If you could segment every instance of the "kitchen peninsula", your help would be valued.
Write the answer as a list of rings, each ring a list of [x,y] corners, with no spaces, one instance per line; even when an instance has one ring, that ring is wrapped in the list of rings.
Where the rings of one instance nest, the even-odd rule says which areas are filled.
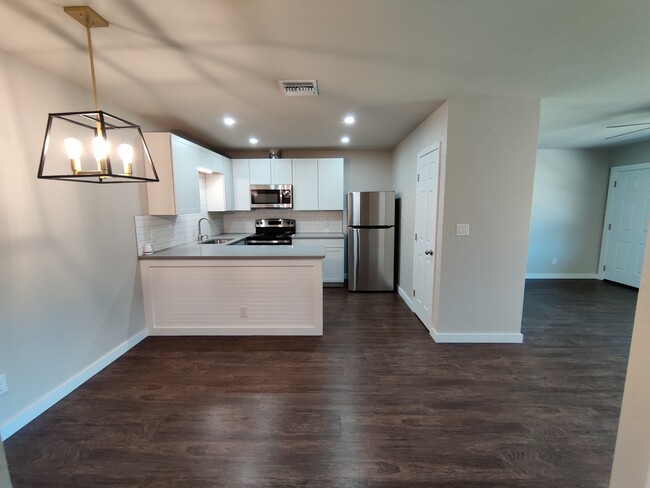
[[[323,335],[322,264],[325,253],[324,245],[274,246],[269,245],[253,246],[236,245],[237,238],[232,240],[233,245],[188,243],[139,258],[142,278],[146,323],[149,335]]]

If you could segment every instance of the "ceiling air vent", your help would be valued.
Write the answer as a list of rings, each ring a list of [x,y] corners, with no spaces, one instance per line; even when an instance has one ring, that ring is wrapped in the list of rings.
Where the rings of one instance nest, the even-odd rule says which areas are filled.
[[[278,82],[281,87],[283,94],[287,96],[318,96],[318,85],[316,80],[281,80]]]

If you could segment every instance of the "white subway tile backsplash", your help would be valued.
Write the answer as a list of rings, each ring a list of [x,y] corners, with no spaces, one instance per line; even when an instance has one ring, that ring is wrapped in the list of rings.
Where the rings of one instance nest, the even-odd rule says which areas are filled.
[[[342,211],[296,211],[285,209],[260,209],[249,212],[228,212],[224,214],[223,219],[224,231],[227,233],[245,233],[254,232],[254,223],[256,219],[271,218],[290,218],[296,220],[296,226],[297,232],[343,232]]]
[[[204,175],[199,180],[200,185],[201,213],[175,216],[155,216],[151,215],[135,216],[135,222],[136,240],[138,248],[138,254],[142,255],[144,243],[150,241],[154,250],[157,251],[196,240],[198,236],[198,221],[202,218],[208,218],[212,224],[211,229],[206,228],[204,223],[203,232],[208,231],[211,236],[224,233],[224,224],[223,213],[207,213],[207,203],[206,180]]]

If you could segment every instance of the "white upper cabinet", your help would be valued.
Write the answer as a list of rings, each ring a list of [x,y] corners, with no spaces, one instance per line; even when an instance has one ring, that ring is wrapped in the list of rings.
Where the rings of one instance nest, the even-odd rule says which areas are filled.
[[[291,159],[249,159],[250,177],[250,185],[265,185],[292,184],[292,166]]]
[[[233,201],[233,210],[250,210],[250,180],[249,159],[233,159],[232,164]]]
[[[250,174],[250,185],[267,185],[271,184],[271,167],[269,159],[248,159],[249,164]]]
[[[222,174],[209,175],[206,179],[208,186],[208,211],[219,211],[228,210],[228,196],[229,192],[232,207],[232,181],[230,175],[230,160],[216,153],[173,134],[162,132],[143,134],[159,175],[160,182],[147,184],[149,215],[176,215],[201,213],[201,205],[199,183],[199,167]]]
[[[293,159],[293,210],[318,210],[318,159]]]
[[[344,200],[344,158],[324,158],[322,159],[293,159],[293,184],[294,210],[343,210]]]
[[[292,165],[292,159],[271,159],[271,184],[276,185],[293,184]]]
[[[344,162],[343,158],[328,158],[324,159],[318,159],[318,210],[343,210],[344,200]]]
[[[144,133],[146,143],[157,170],[160,182],[154,183],[147,183],[147,191],[149,214],[154,215],[178,215],[200,212],[200,205],[199,186],[197,168],[200,157],[198,146],[170,133]]]
[[[224,168],[223,175],[224,173],[225,191],[225,208],[228,212],[234,210],[234,193],[233,189],[232,168],[232,161],[229,159],[224,157]]]

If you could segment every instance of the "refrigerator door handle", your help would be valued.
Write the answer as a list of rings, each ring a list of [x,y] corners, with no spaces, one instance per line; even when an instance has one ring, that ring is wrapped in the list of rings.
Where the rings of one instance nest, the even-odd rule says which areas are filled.
[[[354,231],[355,246],[354,255],[354,275],[353,289],[357,290],[357,283],[359,271],[359,264],[360,242],[360,236],[359,229],[355,228]]]

